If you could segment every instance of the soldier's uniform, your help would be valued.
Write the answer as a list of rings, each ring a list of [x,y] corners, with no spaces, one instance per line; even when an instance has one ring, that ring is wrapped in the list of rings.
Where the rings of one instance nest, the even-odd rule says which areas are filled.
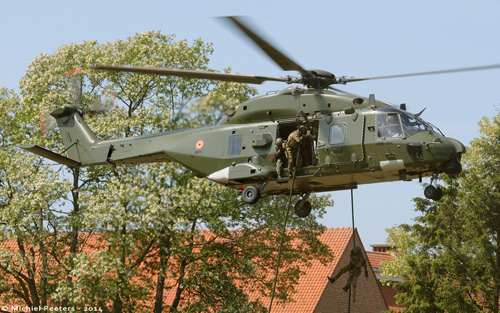
[[[284,165],[286,161],[286,142],[281,139],[283,138],[278,138],[276,141],[274,157],[275,157],[276,165],[276,171],[279,179],[280,177],[281,179],[282,170]]]
[[[354,247],[350,254],[350,260],[349,264],[342,268],[340,270],[334,277],[328,277],[330,283],[334,283],[341,275],[348,271],[349,271],[349,276],[346,284],[342,289],[347,292],[351,286],[351,282],[356,287],[357,278],[361,275],[361,268],[364,267],[365,271],[365,277],[368,277],[367,264],[360,247]]]
[[[311,130],[307,129],[306,135],[303,136],[301,148],[301,155],[303,162],[302,166],[306,166],[313,165],[313,161],[314,157],[313,158],[314,144],[314,139],[315,135],[313,134],[315,129],[314,128]]]
[[[304,126],[300,126],[297,130],[293,131],[288,137],[286,145],[286,156],[288,160],[288,171],[291,178],[293,170],[295,166],[298,173],[299,172],[303,162],[303,157],[298,157],[297,152],[300,144],[302,144],[304,136],[306,132],[306,128]]]

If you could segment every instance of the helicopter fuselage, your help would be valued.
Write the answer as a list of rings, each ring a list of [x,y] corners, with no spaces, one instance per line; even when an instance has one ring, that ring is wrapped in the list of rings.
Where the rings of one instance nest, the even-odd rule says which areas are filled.
[[[212,150],[211,155],[219,154],[225,161],[220,170],[210,173],[202,173],[208,178],[234,188],[243,188],[248,184],[265,183],[262,194],[273,194],[288,193],[291,187],[291,182],[285,172],[284,179],[277,179],[274,155],[274,143],[277,138],[286,139],[291,132],[306,121],[299,117],[292,117],[299,109],[304,112],[313,131],[312,160],[308,160],[308,166],[302,168],[295,183],[297,193],[348,189],[364,184],[421,178],[443,172],[450,174],[458,174],[461,170],[460,159],[466,148],[458,141],[444,136],[434,127],[410,113],[374,99],[339,95],[325,90],[314,90],[295,95],[289,87],[278,94],[254,99],[239,106],[235,114],[224,119],[219,123],[220,131],[216,138],[224,138],[227,144],[216,152]],[[210,133],[201,134],[199,140],[212,142]],[[267,109],[271,102],[273,110]]]
[[[284,194],[290,192],[291,183],[285,166],[283,178],[277,176],[275,153],[275,143],[278,138],[286,140],[289,134],[303,124],[308,123],[311,139],[311,157],[297,175],[293,193],[300,194],[356,188],[357,185],[420,178],[440,173],[457,174],[461,171],[460,158],[466,148],[458,141],[444,136],[438,130],[415,115],[375,99],[373,95],[368,98],[343,95],[320,89],[297,90],[292,87],[280,92],[255,98],[241,104],[214,126],[174,131],[112,140],[100,141],[85,123],[75,107],[58,108],[52,114],[57,120],[66,149],[67,159],[75,167],[82,166],[160,162],[178,162],[198,175],[235,189],[242,189],[250,185],[258,186],[262,195]],[[43,148],[30,146],[25,149],[51,158],[50,152],[41,153]]]

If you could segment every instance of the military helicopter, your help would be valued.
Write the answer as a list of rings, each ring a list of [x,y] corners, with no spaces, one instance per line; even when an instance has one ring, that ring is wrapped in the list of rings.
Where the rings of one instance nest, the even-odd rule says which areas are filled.
[[[302,218],[308,216],[312,208],[308,200],[309,193],[351,189],[363,184],[418,179],[431,176],[431,182],[423,192],[428,199],[439,200],[443,193],[437,186],[438,174],[458,175],[462,170],[460,160],[466,149],[461,142],[443,135],[440,130],[420,117],[422,112],[415,114],[406,111],[405,105],[397,107],[375,99],[374,95],[362,97],[342,92],[331,86],[346,83],[378,79],[489,69],[500,67],[495,65],[428,72],[360,78],[340,77],[323,70],[306,70],[259,35],[240,17],[227,17],[229,21],[248,37],[285,71],[298,71],[299,77],[269,77],[238,74],[115,65],[96,65],[96,70],[120,71],[257,84],[269,81],[284,82],[291,85],[281,91],[253,98],[228,111],[217,125],[101,141],[85,122],[81,110],[75,106],[66,106],[55,109],[51,114],[57,121],[65,148],[65,156],[36,145],[24,145],[22,148],[72,168],[111,164],[127,164],[157,162],[178,162],[198,175],[228,187],[241,191],[244,202],[255,204],[261,197],[293,193],[302,196],[295,206],[295,213]],[[276,168],[275,143],[285,140],[301,126],[306,126],[308,142],[303,148],[309,154],[302,154],[302,166],[293,178],[285,160],[283,169]]]

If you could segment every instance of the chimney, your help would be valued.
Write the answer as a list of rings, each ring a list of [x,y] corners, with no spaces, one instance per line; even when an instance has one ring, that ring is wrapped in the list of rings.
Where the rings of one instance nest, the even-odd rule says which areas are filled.
[[[386,244],[373,244],[369,246],[371,246],[372,247],[372,251],[375,252],[382,252],[386,253],[390,250],[394,249],[396,247]]]

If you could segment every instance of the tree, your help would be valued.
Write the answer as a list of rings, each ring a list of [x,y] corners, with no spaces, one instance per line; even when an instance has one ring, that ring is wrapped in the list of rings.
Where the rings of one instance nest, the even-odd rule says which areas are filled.
[[[172,162],[121,166],[107,166],[69,170],[54,166],[55,172],[66,171],[63,186],[70,186],[71,192],[51,192],[61,200],[68,196],[69,201],[65,211],[57,215],[59,225],[45,230],[61,249],[47,254],[48,263],[57,274],[47,295],[48,302],[70,306],[99,306],[104,312],[169,311],[258,311],[264,308],[258,300],[247,298],[245,286],[252,280],[255,291],[269,296],[272,279],[263,273],[275,267],[277,248],[275,243],[284,217],[284,198],[266,199],[254,206],[244,204],[234,192],[197,177]],[[15,125],[11,141],[17,144],[35,142],[56,151],[63,151],[58,132],[48,127],[43,135],[39,130],[40,115],[74,100],[70,87],[75,76],[67,71],[76,68],[88,68],[78,78],[83,87],[82,104],[90,127],[104,139],[130,136],[215,122],[223,111],[255,94],[256,90],[246,85],[133,74],[100,72],[88,70],[89,65],[110,63],[207,70],[208,57],[212,52],[212,46],[197,39],[191,44],[157,32],[147,32],[122,40],[102,45],[94,41],[62,46],[52,55],[41,55],[31,63],[21,83],[21,96],[15,107],[16,119],[23,127]],[[286,234],[283,262],[285,270],[281,275],[277,297],[285,302],[300,274],[299,265],[315,258],[323,260],[329,256],[327,249],[317,238],[324,228],[315,221],[332,202],[326,197],[314,197],[310,200],[319,208],[306,220],[295,219],[289,226],[297,230]],[[96,108],[111,107],[112,111],[105,114],[89,114],[103,101]],[[173,301],[167,303],[165,294],[169,291],[174,293]],[[3,271],[3,280],[8,281],[12,274]],[[42,163],[45,175],[48,164]]]
[[[407,306],[409,312],[499,312],[500,279],[500,178],[500,114],[491,119],[483,118],[480,122],[480,136],[472,141],[464,158],[465,170],[458,178],[445,177],[444,196],[441,202],[431,202],[425,199],[415,198],[416,210],[423,214],[416,218],[414,225],[402,225],[390,231],[390,240],[403,254],[395,254],[395,260],[386,264],[385,270],[387,275],[406,275],[405,281],[395,286],[404,293],[399,296],[401,303]]]
[[[69,191],[67,183],[59,179],[58,173],[52,170],[39,159],[34,156],[20,153],[13,143],[18,134],[19,128],[16,123],[18,104],[18,95],[1,87],[0,92],[0,231],[2,238],[2,248],[0,252],[0,277],[3,282],[0,288],[0,296],[4,303],[13,298],[20,298],[27,306],[46,306],[49,300],[51,291],[56,288],[57,281],[63,274],[60,268],[54,265],[54,261],[49,255],[58,255],[63,249],[58,242],[57,234],[62,222],[59,216],[57,204],[63,199],[63,195]]]

